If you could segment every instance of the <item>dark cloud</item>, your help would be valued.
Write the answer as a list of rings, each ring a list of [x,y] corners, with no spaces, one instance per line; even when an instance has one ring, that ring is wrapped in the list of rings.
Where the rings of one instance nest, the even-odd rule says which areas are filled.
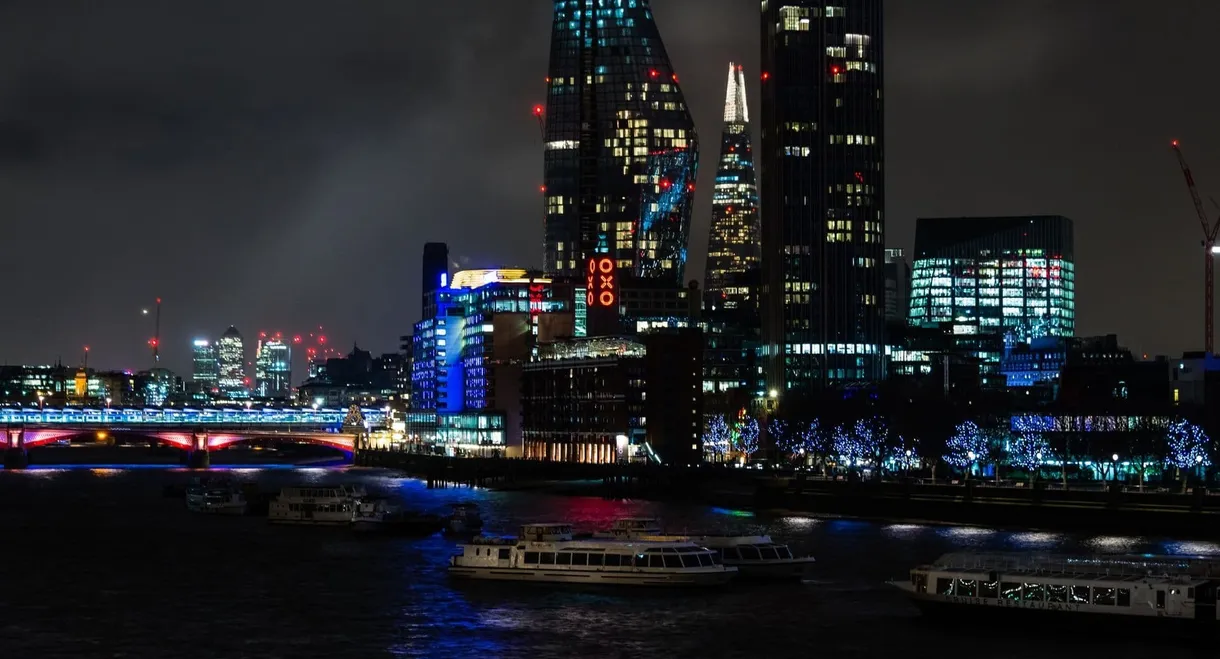
[[[260,328],[295,332],[325,324],[336,341],[390,351],[417,318],[418,254],[426,241],[445,240],[462,265],[541,263],[541,144],[530,108],[544,99],[551,3],[525,0],[470,0],[460,3],[389,0],[217,0],[200,4],[151,0],[0,0],[0,220],[9,256],[0,267],[10,319],[0,330],[0,361],[75,361],[80,345],[91,344],[94,364],[119,367],[144,367],[151,325],[138,311],[157,295],[166,299],[162,351],[171,367],[187,370],[190,337],[219,333],[232,322],[252,337]],[[888,240],[894,246],[910,246],[916,216],[1060,212],[1077,219],[1081,332],[1114,331],[1139,350],[1174,351],[1197,346],[1201,288],[1197,225],[1166,145],[1171,136],[1184,140],[1201,184],[1220,196],[1220,136],[1211,115],[1220,98],[1206,77],[1214,60],[1211,30],[1220,20],[1220,6],[1199,0],[1156,5],[1131,1],[924,0],[887,3]],[[701,277],[727,61],[758,71],[758,3],[744,0],[653,0],[656,16],[700,130],[704,151],[688,278]]]

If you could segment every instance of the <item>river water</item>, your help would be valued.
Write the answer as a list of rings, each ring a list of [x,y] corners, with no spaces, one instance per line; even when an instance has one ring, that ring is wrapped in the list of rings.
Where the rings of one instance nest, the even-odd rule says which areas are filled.
[[[0,472],[0,657],[300,658],[451,657],[951,657],[1026,658],[1133,657],[1164,653],[1166,648],[1133,638],[1102,637],[1083,629],[1075,636],[1047,635],[1036,629],[949,629],[928,625],[884,580],[904,577],[909,567],[955,549],[1220,554],[1220,545],[1196,542],[766,516],[695,506],[475,490],[427,490],[422,483],[386,471],[362,469],[232,469],[230,475],[271,490],[290,483],[361,482],[371,490],[395,496],[411,507],[439,512],[461,499],[479,502],[490,532],[512,533],[526,521],[569,521],[591,531],[625,515],[659,516],[668,530],[764,531],[819,559],[818,578],[812,583],[768,585],[734,584],[717,591],[682,592],[575,590],[559,586],[451,582],[443,570],[455,544],[441,536],[419,539],[357,537],[346,529],[271,526],[262,518],[205,517],[186,513],[181,500],[163,497],[164,485],[187,482],[190,472],[157,468],[98,469],[78,468]],[[1220,657],[1220,650],[1193,653],[1174,649],[1174,656]]]

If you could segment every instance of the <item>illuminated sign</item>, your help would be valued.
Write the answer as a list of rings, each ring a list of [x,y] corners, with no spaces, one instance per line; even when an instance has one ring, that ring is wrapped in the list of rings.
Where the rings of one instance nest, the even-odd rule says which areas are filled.
[[[617,303],[617,264],[611,257],[592,257],[586,263],[586,303],[589,308],[614,308]]]

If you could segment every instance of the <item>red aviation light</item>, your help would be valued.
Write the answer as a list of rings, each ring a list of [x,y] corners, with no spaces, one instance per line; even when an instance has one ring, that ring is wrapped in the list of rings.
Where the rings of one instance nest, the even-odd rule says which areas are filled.
[[[1171,142],[1171,146],[1174,148],[1178,148],[1179,145],[1179,141],[1175,139]]]
[[[761,75],[761,80],[765,81],[769,80],[770,76],[769,72],[768,72],[763,71]]]
[[[649,72],[650,77],[656,78],[659,74],[657,70],[653,69]]]
[[[693,183],[689,183],[687,187],[688,191],[693,192],[695,191],[695,184]]]
[[[299,335],[295,335],[293,338],[293,343],[296,344],[300,344],[302,341],[302,337]]]
[[[539,188],[540,192],[545,193],[547,188],[546,187],[545,185],[541,185]]]
[[[535,105],[533,109],[534,116],[541,116],[544,112],[544,107],[541,105]]]
[[[738,65],[737,68],[738,71],[743,71],[744,69],[743,65]]]
[[[831,67],[831,73],[834,75],[839,75],[841,71],[840,67],[836,65]]]
[[[663,189],[669,189],[671,185],[670,181],[666,179],[662,179],[659,183],[660,187]]]
[[[672,78],[673,82],[677,83],[679,81],[678,77],[676,73],[674,73],[673,75],[672,73]]]

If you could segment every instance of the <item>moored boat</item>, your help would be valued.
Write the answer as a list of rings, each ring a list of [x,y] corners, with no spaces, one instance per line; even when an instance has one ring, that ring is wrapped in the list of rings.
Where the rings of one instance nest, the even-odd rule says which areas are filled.
[[[738,570],[721,564],[713,552],[689,542],[656,542],[619,539],[574,538],[569,524],[528,524],[523,526],[519,538],[480,537],[460,546],[462,552],[450,558],[450,575],[462,578],[550,583],[681,587],[722,585],[733,578]]]
[[[659,541],[686,541],[717,552],[722,563],[737,568],[741,578],[793,580],[802,580],[810,578],[816,562],[813,556],[795,556],[787,545],[774,542],[769,535],[670,534],[661,531],[660,522],[654,518],[635,517],[616,520],[608,531],[595,533],[594,537],[620,538]]]
[[[1083,624],[1103,624],[1130,631],[1163,632],[1183,638],[1191,636],[1191,630],[1201,630],[1213,638],[1220,628],[1217,606],[1217,591],[1220,586],[1220,561],[1192,557],[1141,555],[1083,556],[1043,554],[966,553],[945,554],[932,563],[912,568],[908,579],[889,583],[904,592],[926,616],[947,617],[956,622],[989,618],[1005,626],[1019,620],[1050,624],[1059,623],[1079,630]]]
[[[470,502],[452,504],[450,516],[445,520],[445,530],[452,533],[460,534],[477,532],[482,528],[483,522],[477,504]]]
[[[245,515],[248,508],[247,498],[239,488],[231,483],[221,483],[219,484],[192,486],[187,488],[185,495],[185,504],[188,511],[206,514],[235,515]]]
[[[348,525],[352,523],[355,507],[361,498],[368,495],[359,486],[341,485],[331,486],[306,486],[284,487],[268,508],[268,519],[271,523],[317,525]]]
[[[352,518],[353,531],[366,532],[393,533],[411,535],[430,535],[439,531],[444,527],[445,521],[439,516],[406,510],[384,498],[379,497],[362,499],[356,502]]]

